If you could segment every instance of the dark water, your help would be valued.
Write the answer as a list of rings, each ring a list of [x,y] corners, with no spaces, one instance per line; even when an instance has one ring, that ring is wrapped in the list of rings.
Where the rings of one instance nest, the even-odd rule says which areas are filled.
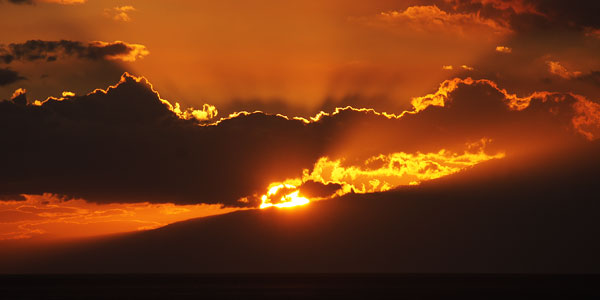
[[[586,275],[388,275],[373,275],[353,274],[349,275],[315,274],[288,274],[282,275],[268,274],[202,275],[173,275],[158,274],[154,275],[0,275],[0,299],[422,299],[538,299],[600,299],[600,276]]]

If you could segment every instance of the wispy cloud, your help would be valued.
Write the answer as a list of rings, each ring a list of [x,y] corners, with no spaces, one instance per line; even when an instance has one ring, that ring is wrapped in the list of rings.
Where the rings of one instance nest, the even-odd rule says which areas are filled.
[[[447,12],[434,5],[430,6],[411,6],[402,11],[387,11],[374,16],[361,18],[359,20],[369,25],[379,27],[387,28],[393,30],[410,30],[419,32],[448,33],[465,36],[474,32],[486,32],[496,34],[505,34],[511,32],[509,26],[496,20],[485,18],[477,13]]]
[[[131,22],[132,20],[130,13],[138,10],[134,7],[130,5],[125,5],[127,6],[119,6],[111,8],[108,8],[104,10],[104,15],[107,17],[112,19],[116,21],[127,22]]]

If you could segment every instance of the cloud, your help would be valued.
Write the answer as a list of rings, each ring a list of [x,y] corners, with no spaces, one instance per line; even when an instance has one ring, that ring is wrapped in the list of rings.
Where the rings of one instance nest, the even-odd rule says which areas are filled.
[[[585,99],[581,99],[573,105],[576,112],[576,114],[572,121],[575,128],[581,133],[586,136],[589,140],[597,139],[600,133],[600,104],[594,102],[586,101]]]
[[[33,0],[7,0],[7,2],[15,4],[33,4]]]
[[[311,171],[306,170],[303,175],[303,181],[309,180],[326,184],[339,184],[344,192],[367,193],[388,191],[399,186],[414,185],[430,180],[453,174],[484,161],[492,159],[500,159],[505,157],[505,153],[499,153],[492,155],[487,154],[483,151],[486,141],[482,140],[480,145],[472,144],[469,148],[477,148],[476,151],[466,151],[462,153],[452,153],[443,149],[436,153],[417,153],[413,154],[400,152],[370,157],[361,164],[344,165],[344,161],[340,159],[334,161],[325,157],[316,162]]]
[[[93,60],[111,60],[134,61],[150,54],[145,45],[135,44],[131,44],[120,41],[110,42],[94,41],[87,44],[77,41],[61,40],[57,41],[30,40],[24,43],[13,43],[4,47],[0,47],[0,61],[9,64],[14,60],[27,61],[35,61],[39,60],[54,61],[60,58],[74,57],[75,58]]]
[[[585,31],[586,36],[588,36],[600,39],[600,29],[588,28],[586,28],[586,33]]]
[[[509,109],[517,111],[523,111],[529,114],[537,114],[539,110],[545,111],[550,114],[556,117],[569,119],[577,132],[591,140],[596,139],[600,137],[600,123],[594,121],[600,117],[598,114],[600,105],[596,102],[592,101],[581,95],[571,93],[549,92],[547,91],[535,92],[523,97],[510,93],[506,90],[501,88],[494,82],[486,79],[474,80],[470,78],[462,79],[457,78],[444,81],[436,92],[420,97],[416,97],[411,101],[416,111],[422,111],[427,109],[432,106],[444,107],[451,104],[455,99],[451,95],[460,89],[463,85],[485,87],[493,91],[500,97],[505,106]],[[591,125],[591,129],[585,129],[578,125],[578,119],[587,119],[587,124]],[[486,107],[481,107],[481,112],[485,113]]]
[[[498,52],[503,53],[512,53],[512,48],[504,46],[498,46],[494,49]]]
[[[582,72],[576,71],[568,71],[560,62],[556,61],[548,61],[547,64],[549,68],[549,72],[565,79],[570,79],[578,77],[582,75]]]
[[[530,1],[526,0],[445,0],[445,2],[449,3],[454,6],[452,7],[456,10],[470,6],[480,8],[490,7],[496,10],[503,11],[510,11],[518,14],[522,14],[526,13],[531,14],[541,14],[536,5]]]
[[[37,0],[37,2],[51,3],[67,5],[78,4],[82,4],[88,1],[86,0]]]
[[[104,15],[107,17],[112,19],[116,21],[129,22],[133,20],[131,18],[129,14],[130,13],[138,10],[136,8],[130,5],[125,5],[127,6],[119,6],[111,8],[108,8],[104,10]]]
[[[478,14],[474,13],[448,12],[441,9],[437,6],[433,5],[431,6],[412,6],[407,8],[403,11],[393,11],[383,12],[378,15],[368,18],[363,18],[362,21],[369,25],[378,27],[402,29],[409,28],[415,31],[422,32],[447,33],[455,34],[465,36],[470,33],[477,32],[484,32],[500,34],[505,34],[511,31],[506,25],[494,20],[485,18]]]
[[[587,28],[591,28],[600,29],[600,20],[598,20],[596,12],[600,9],[600,3],[596,1],[587,1],[575,4],[566,1],[544,0],[529,0],[528,2],[536,6],[541,13],[548,16],[549,19],[555,22],[559,22],[569,27],[583,30]]]
[[[531,33],[536,34],[541,31],[556,30],[574,30],[586,33],[594,32],[595,30],[600,29],[600,23],[594,12],[600,10],[600,4],[596,1],[588,1],[579,3],[575,5],[566,1],[544,0],[442,0],[436,2],[441,7],[448,11],[465,14],[475,14],[483,18],[495,21],[506,26],[516,33]]]
[[[0,68],[0,86],[3,86],[11,84],[19,81],[25,79],[24,77],[20,76],[18,72],[12,70],[7,68]]]
[[[467,71],[471,71],[475,70],[474,68],[467,65],[462,65],[458,67],[460,68]],[[445,65],[441,67],[443,68],[441,69],[446,70],[453,70],[454,68],[454,66],[452,65]]]
[[[17,4],[28,4],[30,5],[38,3],[49,3],[65,5],[82,4],[87,2],[87,0],[6,0],[10,3]]]
[[[26,89],[20,88],[18,88],[18,89],[14,91],[11,97],[12,102],[16,102],[20,101],[16,99],[21,98],[24,100],[25,100],[23,104],[26,104],[26,92],[27,93]]]
[[[126,74],[117,85],[82,96],[72,95],[27,105],[22,92],[15,99],[0,102],[0,156],[9,158],[0,172],[0,195],[56,193],[100,203],[125,203],[138,202],[192,204],[200,203],[255,207],[260,206],[260,198],[273,183],[295,180],[293,186],[300,189],[307,182],[338,187],[354,186],[357,192],[364,187],[387,188],[448,174],[503,153],[507,155],[535,147],[543,148],[567,142],[599,138],[600,132],[598,104],[578,95],[560,93],[540,92],[521,97],[510,93],[488,80],[456,79],[445,81],[435,93],[413,99],[414,110],[396,114],[377,112],[371,109],[341,108],[306,119],[253,112],[241,112],[216,120],[212,106],[206,106],[197,113],[162,99],[147,80]],[[490,141],[471,150],[469,145],[483,140]],[[329,174],[327,168],[339,170]]]
[[[600,87],[600,71],[593,70],[585,73],[580,71],[570,71],[559,62],[557,61],[548,61],[547,63],[549,72],[564,79],[571,80],[577,80],[582,82],[586,82]]]
[[[177,105],[164,102],[145,80],[125,75],[119,84],[106,90],[97,90],[88,95],[48,100],[37,105],[26,105],[12,101],[0,102],[0,139],[4,140],[2,154],[19,156],[2,172],[2,193],[17,189],[25,194],[37,194],[54,191],[58,194],[79,197],[96,202],[134,202],[219,203],[231,206],[238,205],[237,200],[263,188],[274,179],[289,177],[316,160],[317,146],[297,138],[307,134],[309,130],[302,121],[260,114],[251,114],[224,120],[218,126],[198,127],[199,121],[176,109]],[[30,133],[33,143],[46,149],[26,150]],[[200,111],[210,115],[211,108]],[[191,112],[191,116],[203,115]],[[18,173],[9,174],[9,169]],[[32,183],[27,188],[25,182]]]
[[[7,197],[0,202],[0,241],[5,240],[26,239],[41,236],[68,238],[111,234],[126,231],[134,231],[145,230],[159,227],[182,220],[229,212],[234,209],[222,209],[215,205],[194,205],[176,206],[172,204],[128,203],[99,204],[87,202],[81,199],[66,199],[57,195],[46,194],[42,195],[22,195]]]
[[[576,78],[585,82],[588,82],[597,86],[600,86],[600,71],[591,71],[591,72],[584,74]]]

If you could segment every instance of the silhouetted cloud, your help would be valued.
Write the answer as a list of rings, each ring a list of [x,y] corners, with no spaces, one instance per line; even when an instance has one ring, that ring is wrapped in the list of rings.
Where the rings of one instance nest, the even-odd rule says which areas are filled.
[[[479,141],[483,138],[491,139],[490,151],[514,152],[560,144],[571,140],[596,139],[600,134],[600,105],[578,95],[544,92],[535,93],[525,97],[513,95],[487,80],[455,79],[444,82],[436,92],[413,100],[415,111],[395,115],[377,112],[371,109],[343,108],[331,113],[322,113],[309,119],[243,112],[215,121],[211,105],[196,113],[192,110],[184,111],[160,97],[146,80],[125,74],[119,84],[104,90],[97,90],[87,95],[51,98],[44,102],[27,105],[22,92],[12,100],[0,102],[0,156],[9,158],[0,172],[0,194],[36,194],[49,193],[78,197],[95,202],[145,202],[186,204],[193,203],[222,204],[228,206],[259,206],[259,197],[271,183],[297,177],[316,178],[313,167],[322,156],[342,167],[360,166],[360,171],[372,174],[376,161],[366,164],[370,158],[390,154],[409,157],[434,156],[444,159],[461,160],[467,143]],[[402,170],[402,159],[387,159],[383,156],[378,161],[394,164],[381,170]],[[332,194],[339,186],[340,182],[331,182],[331,187],[312,188],[315,194]],[[433,172],[444,165],[432,163],[414,172]],[[373,180],[373,185],[384,185]]]
[[[248,210],[205,219],[190,220],[151,231],[87,240],[63,250],[51,251],[46,247],[28,247],[0,256],[0,270],[7,273],[83,273],[88,272],[121,273],[266,272],[318,272],[471,273],[597,273],[600,269],[600,259],[598,255],[600,228],[597,224],[600,214],[598,203],[597,171],[600,167],[600,143],[594,142],[585,146],[551,150],[551,155],[531,155],[482,164],[470,170],[416,187],[369,195],[348,195],[342,198],[318,203],[295,210]]]
[[[7,68],[0,68],[0,86],[3,86],[11,84],[17,82],[17,81],[25,79],[24,77],[20,76],[18,72],[12,70]]]
[[[596,12],[600,10],[600,3],[597,1],[586,1],[574,3],[570,3],[567,1],[545,0],[529,0],[528,2],[536,6],[540,12],[548,16],[552,20],[581,29],[592,27],[593,28],[600,28],[600,21],[597,17]]]
[[[110,42],[94,41],[87,44],[77,41],[62,40],[55,41],[30,40],[23,43],[12,43],[5,47],[0,47],[0,61],[9,64],[14,60],[27,61],[35,61],[40,60],[53,61],[63,57],[72,57],[81,59],[98,60],[113,60],[134,61],[146,56],[150,53],[144,45],[136,44],[131,44],[120,41]]]
[[[493,20],[499,23],[506,24],[513,30],[517,32],[526,32],[552,28],[574,29],[582,31],[587,31],[600,28],[600,22],[594,13],[600,9],[600,3],[593,1],[578,2],[577,5],[566,1],[544,0],[445,0],[443,1],[437,1],[438,5],[449,10],[464,13],[474,13],[484,18]]]
[[[16,194],[21,193],[34,194],[53,192],[97,202],[136,202],[221,203],[232,206],[245,205],[236,201],[242,197],[260,192],[270,182],[280,178],[291,177],[317,159],[318,148],[324,141],[305,142],[315,136],[302,121],[260,114],[252,114],[222,121],[218,126],[200,127],[196,119],[186,119],[172,110],[174,106],[165,104],[145,81],[138,82],[133,77],[125,76],[120,84],[105,91],[98,90],[88,95],[49,100],[39,105],[25,105],[12,100],[0,102],[0,136],[3,141],[2,155],[16,155],[2,171],[2,194]]]

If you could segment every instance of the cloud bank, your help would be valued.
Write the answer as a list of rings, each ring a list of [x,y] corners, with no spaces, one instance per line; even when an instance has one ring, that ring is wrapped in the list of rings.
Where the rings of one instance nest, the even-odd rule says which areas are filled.
[[[524,96],[513,95],[489,80],[460,79],[446,80],[435,93],[413,99],[414,110],[396,114],[377,112],[371,109],[339,108],[333,113],[322,113],[308,119],[258,113],[242,112],[217,120],[215,108],[207,104],[200,110],[183,110],[160,97],[147,80],[126,74],[117,85],[82,96],[67,95],[28,105],[24,93],[0,103],[0,139],[3,143],[0,156],[5,158],[0,176],[0,194],[7,195],[53,193],[100,203],[125,203],[138,202],[192,204],[198,203],[256,207],[260,205],[260,197],[271,184],[289,179],[301,179],[294,186],[326,187],[316,194],[328,194],[344,186],[359,191],[383,190],[452,173],[475,163],[506,154],[598,138],[600,134],[600,105],[579,95],[547,92],[539,92]],[[473,148],[480,141],[486,141]]]

